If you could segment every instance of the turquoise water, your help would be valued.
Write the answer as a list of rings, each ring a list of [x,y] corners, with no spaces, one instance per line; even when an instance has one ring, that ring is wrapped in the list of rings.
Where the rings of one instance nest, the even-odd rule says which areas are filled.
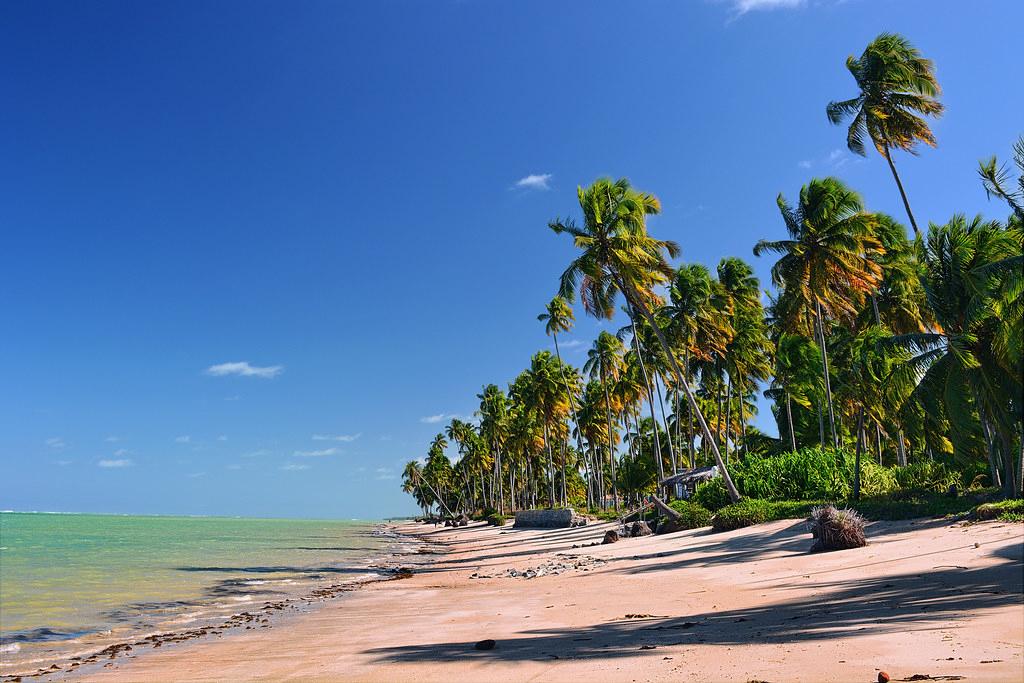
[[[0,513],[0,661],[5,667],[34,660],[41,654],[76,649],[122,634],[186,628],[274,600],[298,596],[318,585],[362,579],[374,575],[370,565],[382,554],[389,540],[374,533],[373,523],[340,521],[16,513]]]

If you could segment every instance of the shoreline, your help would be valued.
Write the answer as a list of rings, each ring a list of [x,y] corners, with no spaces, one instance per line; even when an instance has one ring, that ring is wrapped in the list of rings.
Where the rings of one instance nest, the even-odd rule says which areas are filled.
[[[182,643],[171,649],[153,649],[79,676],[89,681],[340,680],[369,681],[532,680],[869,681],[884,669],[895,681],[917,675],[960,676],[969,681],[1016,681],[1024,667],[1024,526],[1012,523],[920,519],[869,524],[867,548],[827,553],[809,554],[811,540],[802,521],[784,520],[719,534],[695,530],[589,546],[614,525],[603,523],[572,529],[534,530],[489,527],[437,528],[414,524],[397,525],[394,532],[443,546],[444,552],[427,552],[407,580],[370,584],[288,621],[287,628],[258,629]],[[492,651],[476,650],[474,644],[487,638],[497,641]]]
[[[308,587],[306,591],[279,600],[262,600],[262,606],[242,610],[246,603],[239,603],[237,612],[216,617],[204,625],[190,628],[124,634],[108,644],[96,643],[94,647],[83,646],[80,651],[34,660],[25,666],[43,661],[50,666],[22,669],[0,675],[0,683],[23,681],[78,680],[113,664],[112,660],[129,660],[167,645],[171,650],[175,645],[280,625],[288,619],[299,618],[329,602],[368,585],[404,579],[411,575],[398,559],[405,557],[417,557],[429,543],[399,531],[395,522],[380,522],[372,525],[370,533],[375,536],[392,535],[393,539],[377,553],[366,567],[366,577]],[[396,543],[407,542],[412,544],[406,551],[389,551]]]

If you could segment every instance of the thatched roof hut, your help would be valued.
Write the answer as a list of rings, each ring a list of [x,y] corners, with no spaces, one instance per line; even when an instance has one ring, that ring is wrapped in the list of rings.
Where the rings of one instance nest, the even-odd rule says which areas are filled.
[[[659,486],[673,493],[676,498],[688,499],[695,491],[698,484],[712,479],[719,476],[719,467],[714,466],[683,470],[660,481]]]

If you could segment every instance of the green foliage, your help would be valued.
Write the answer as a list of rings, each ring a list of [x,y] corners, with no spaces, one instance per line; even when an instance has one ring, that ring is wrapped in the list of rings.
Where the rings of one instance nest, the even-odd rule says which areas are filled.
[[[712,512],[716,512],[722,508],[730,504],[730,499],[722,479],[717,477],[706,482],[698,484],[694,495],[691,500],[698,505]]]
[[[1020,499],[1007,500],[979,505],[974,512],[975,517],[982,520],[993,519],[1010,522],[1020,522],[1024,521],[1024,500]]]
[[[918,491],[929,491],[941,493],[947,492],[952,485],[960,489],[964,488],[963,475],[959,472],[949,470],[945,464],[929,461],[923,461],[902,467],[895,467],[891,470],[899,489]]]
[[[669,506],[681,515],[681,519],[677,523],[680,529],[689,529],[705,527],[711,525],[712,515],[711,511],[704,507],[694,502],[683,500],[677,500],[672,502]]]
[[[748,498],[744,498],[740,502],[729,505],[719,510],[715,515],[712,521],[713,531],[718,532],[728,531],[773,520],[773,507],[770,501]]]
[[[498,513],[493,513],[487,516],[486,520],[489,525],[496,526],[504,526],[507,520],[506,516]]]
[[[852,481],[852,456],[845,454],[837,455],[835,451],[818,448],[806,448],[798,451],[768,457],[751,455],[733,468],[733,476],[743,495],[766,500],[845,499],[850,493]]]

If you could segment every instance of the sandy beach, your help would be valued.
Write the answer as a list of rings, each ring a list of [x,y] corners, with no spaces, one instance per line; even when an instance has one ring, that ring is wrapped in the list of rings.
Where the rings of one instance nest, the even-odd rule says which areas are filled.
[[[611,524],[556,530],[521,530],[476,525],[456,530],[406,523],[395,530],[428,542],[427,552],[395,559],[413,570],[411,578],[374,584],[327,601],[309,613],[277,617],[267,629],[239,631],[156,649],[141,647],[74,676],[93,681],[345,680],[360,681],[542,680],[635,681],[875,681],[881,669],[900,681],[922,674],[941,680],[1018,681],[1024,673],[1024,605],[1022,598],[1024,526],[998,522],[967,524],[936,520],[870,524],[867,548],[822,554],[807,553],[811,540],[802,521],[785,520],[718,535],[696,530],[581,548],[600,539]],[[477,651],[473,645],[484,638],[497,641],[492,651]]]

